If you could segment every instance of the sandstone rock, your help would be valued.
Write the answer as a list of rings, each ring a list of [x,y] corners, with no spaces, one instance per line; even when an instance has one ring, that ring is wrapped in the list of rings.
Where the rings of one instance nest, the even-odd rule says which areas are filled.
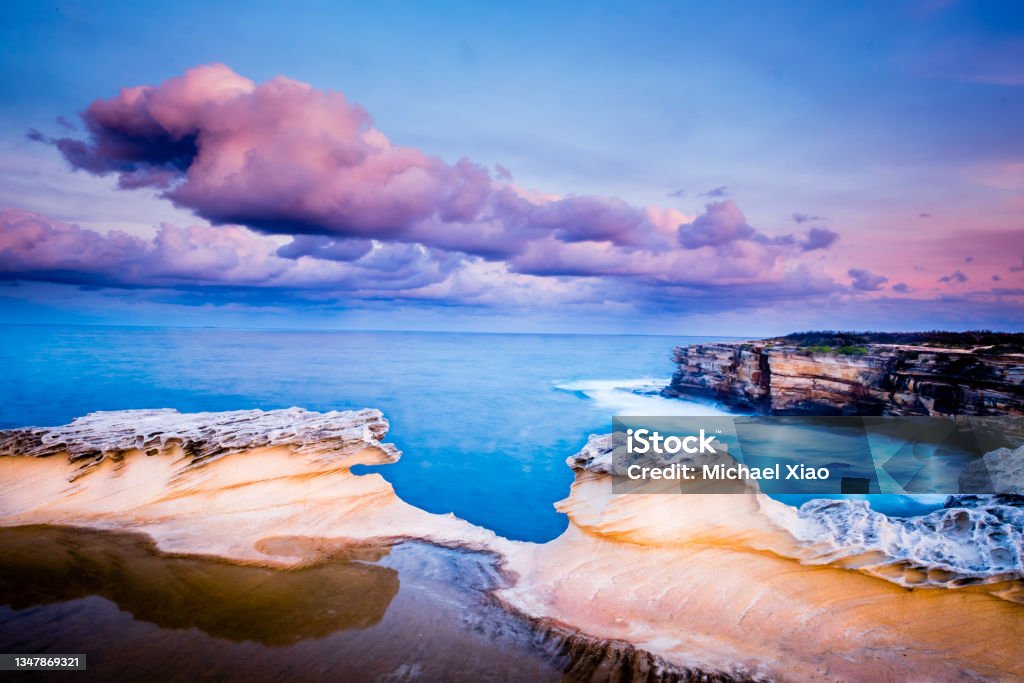
[[[607,471],[612,440],[594,436],[572,462],[576,475],[569,497],[556,506],[570,518],[566,533],[545,545],[511,541],[449,515],[432,514],[403,502],[379,473],[353,474],[350,464],[394,460],[399,452],[380,442],[387,424],[376,410],[319,415],[295,410],[183,415],[170,410],[96,414],[62,427],[0,432],[0,526],[61,525],[146,533],[163,552],[214,556],[246,563],[287,568],[310,564],[344,546],[402,538],[488,551],[498,558],[510,584],[494,591],[498,600],[536,623],[539,642],[569,654],[572,675],[592,680],[949,680],[960,678],[1004,680],[1024,676],[1017,646],[1024,636],[1019,579],[1020,543],[988,518],[1020,528],[1019,515],[997,500],[977,496],[973,511],[951,509],[908,525],[835,500],[802,513],[760,494],[616,495]],[[989,576],[993,562],[970,554],[986,529],[1001,576]],[[887,557],[892,546],[913,553]],[[930,569],[936,558],[950,568]],[[973,585],[954,588],[962,577]]]
[[[935,349],[892,344],[868,344],[859,356],[819,351],[768,341],[702,344],[676,348],[674,358],[678,367],[663,395],[712,398],[737,409],[769,414],[863,415],[1024,415],[1024,356],[1012,353],[987,355],[964,349]]]
[[[155,456],[173,446],[181,449],[191,465],[202,464],[231,454],[262,447],[287,447],[297,454],[312,454],[337,459],[371,448],[378,457],[379,464],[396,461],[400,454],[392,444],[380,443],[390,427],[380,410],[368,409],[353,411],[319,413],[297,408],[270,411],[254,410],[183,414],[171,409],[95,412],[76,419],[69,424],[55,427],[32,427],[0,431],[0,456],[11,455],[34,457],[64,456],[84,470],[106,459],[119,460],[132,450]]]

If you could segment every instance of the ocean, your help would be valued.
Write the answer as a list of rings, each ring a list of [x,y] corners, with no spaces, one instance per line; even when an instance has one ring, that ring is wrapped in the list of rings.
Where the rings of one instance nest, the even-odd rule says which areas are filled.
[[[611,431],[611,416],[624,412],[640,415],[721,413],[717,407],[635,393],[639,389],[665,385],[673,370],[672,347],[711,339],[698,337],[253,330],[206,328],[0,326],[0,428],[59,425],[92,411],[143,408],[174,408],[182,412],[299,407],[320,411],[378,407],[392,423],[389,439],[404,452],[399,463],[373,468],[393,484],[401,499],[434,513],[451,513],[512,539],[544,542],[557,536],[566,528],[566,518],[554,510],[553,503],[567,496],[573,476],[564,459],[579,450],[590,433]]]

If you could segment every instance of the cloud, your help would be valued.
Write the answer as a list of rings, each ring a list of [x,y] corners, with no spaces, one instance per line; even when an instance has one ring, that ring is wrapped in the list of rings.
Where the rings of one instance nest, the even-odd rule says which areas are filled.
[[[991,279],[992,281],[997,282],[1001,281],[1002,279],[1001,275],[997,274],[992,274]]]
[[[711,198],[720,198],[728,196],[728,187],[723,185],[706,191],[699,194],[698,197]]]
[[[777,281],[786,264],[804,252],[831,247],[839,234],[815,227],[800,239],[791,234],[771,236],[753,228],[733,201],[711,202],[696,219],[664,207],[639,207],[615,197],[546,194],[514,185],[510,171],[498,165],[495,173],[465,158],[451,164],[413,148],[394,145],[374,125],[368,113],[338,92],[322,92],[306,84],[280,77],[258,85],[218,63],[194,68],[157,86],[124,88],[116,97],[93,101],[82,114],[86,137],[36,138],[55,146],[74,168],[96,175],[115,175],[122,189],[155,189],[177,206],[189,209],[215,226],[244,226],[258,233],[289,236],[291,241],[273,250],[277,259],[360,264],[380,251],[376,244],[412,246],[508,264],[509,272],[560,277],[593,275],[677,281],[684,273],[735,279]],[[715,250],[716,267],[696,267],[708,254],[691,252]],[[702,194],[719,198],[728,192],[724,185]]]
[[[1024,258],[1023,256],[1019,265],[1010,266],[1008,271],[1017,273],[1020,272],[1024,272]]]
[[[71,225],[52,223],[39,214],[7,208],[0,210],[0,277],[7,279],[45,280],[78,284],[117,283],[111,277],[111,273],[131,270],[145,253],[146,245],[142,240],[119,231],[113,231],[105,235]]]
[[[362,239],[334,239],[326,237],[310,235],[295,235],[291,241],[277,249],[276,254],[284,258],[295,259],[306,256],[322,259],[347,262],[356,260],[364,256],[373,249],[373,241]]]
[[[969,264],[973,262],[974,261],[974,257],[972,256],[966,256],[964,260],[966,262],[965,263]]]
[[[698,249],[702,247],[722,247],[740,242],[747,242],[780,247],[797,246],[797,239],[791,234],[781,234],[773,237],[752,227],[743,214],[732,200],[721,202],[713,202],[705,207],[705,211],[694,219],[691,223],[679,226],[679,244],[688,249]],[[805,241],[799,245],[801,250],[822,249],[835,242],[832,231],[814,228]]]
[[[319,235],[336,239],[374,239],[414,243],[498,259],[520,252],[530,240],[553,235],[561,241],[603,240],[626,247],[662,240],[661,229],[649,221],[644,211],[615,198],[584,196],[532,196],[511,184],[508,169],[499,168],[495,177],[484,167],[465,158],[451,164],[413,148],[394,145],[375,127],[368,113],[337,92],[321,92],[306,84],[280,77],[258,85],[220,64],[196,67],[159,85],[127,88],[114,98],[94,101],[82,115],[88,138],[36,138],[54,144],[73,167],[98,175],[115,174],[122,189],[156,188],[166,198],[217,225],[241,224],[263,233]]]
[[[384,291],[423,286],[445,278],[459,263],[458,257],[412,245],[381,245],[356,256],[353,250],[346,263],[339,263],[327,244],[328,257],[281,258],[278,242],[240,227],[178,226],[162,223],[151,240],[113,231],[102,233],[51,219],[33,212],[7,208],[0,210],[0,279],[56,282],[79,285],[130,288],[219,287],[333,289]]]
[[[794,212],[791,217],[793,221],[798,224],[815,221],[827,220],[825,217],[816,215]]]
[[[798,300],[835,294],[837,286],[826,274],[803,265],[787,269],[784,257],[794,247],[776,244],[770,239],[747,239],[697,250],[624,250],[604,241],[561,242],[551,235],[506,264],[422,245],[298,235],[286,243],[239,226],[178,226],[162,223],[148,239],[111,230],[105,233],[50,219],[37,213],[9,208],[0,210],[0,280],[11,282],[51,282],[93,288],[145,289],[174,292],[174,301],[199,301],[203,296],[224,303],[347,301],[413,301],[428,305],[554,307],[565,305],[606,307],[619,305],[638,310],[755,307],[772,300]]]
[[[157,226],[151,236],[141,237],[113,230],[102,232],[51,219],[37,213],[8,208],[0,210],[0,281],[6,281],[7,298],[92,306],[96,312],[115,306],[132,315],[185,307],[217,315],[230,309],[274,317],[286,312],[317,314],[344,310],[443,311],[446,317],[461,309],[489,314],[553,311],[563,320],[586,316],[603,321],[621,314],[630,319],[666,320],[665,313],[688,315],[763,315],[765,320],[798,319],[810,310],[829,310],[851,315],[858,302],[871,302],[872,309],[858,309],[860,317],[883,310],[894,321],[913,315],[964,315],[989,325],[1019,310],[1019,287],[910,301],[904,297],[849,297],[849,290],[813,264],[788,262],[787,256],[799,248],[754,235],[692,250],[625,248],[601,241],[560,242],[553,236],[531,243],[530,250],[505,263],[415,244],[368,241],[343,242],[322,236],[269,237],[239,226]],[[866,269],[850,269],[855,288],[867,293],[879,291],[887,279]],[[892,290],[905,294],[902,282]]]
[[[969,278],[958,269],[950,274],[941,277],[936,281],[949,284],[961,284],[967,282]]]
[[[707,204],[705,213],[700,215],[689,225],[681,226],[679,233],[679,243],[688,248],[698,248],[706,246],[719,246],[740,240],[752,240],[758,235],[757,231],[748,224],[744,215],[732,200]]]
[[[838,233],[831,230],[819,227],[812,227],[808,232],[805,239],[800,242],[800,249],[804,252],[822,249],[827,249],[833,245],[840,237]]]
[[[768,246],[787,247],[795,247],[798,251],[803,252],[830,248],[839,238],[839,234],[828,229],[817,227],[810,228],[803,239],[797,239],[793,234],[770,236],[759,231],[749,225],[745,216],[732,200],[709,203],[705,208],[705,213],[701,214],[692,223],[679,226],[678,237],[680,245],[689,249],[695,249],[703,247],[723,247],[727,245],[745,241]]]
[[[848,274],[852,279],[852,288],[863,291],[876,291],[880,290],[883,284],[889,281],[888,277],[874,273],[867,269],[854,268],[848,270]]]
[[[903,282],[892,285],[891,289],[896,292],[901,293],[910,293],[914,289],[907,284]]]
[[[677,198],[683,198],[687,196],[686,190],[682,189],[678,189],[667,194],[668,197]]]
[[[918,217],[921,218],[927,219],[932,217],[932,213],[919,213]]]

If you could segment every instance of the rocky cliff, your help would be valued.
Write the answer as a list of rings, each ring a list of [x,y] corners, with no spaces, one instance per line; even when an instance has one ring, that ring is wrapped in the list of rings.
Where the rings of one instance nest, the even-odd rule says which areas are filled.
[[[852,348],[804,347],[778,340],[701,344],[675,348],[674,359],[678,366],[669,386],[662,393],[667,396],[712,398],[736,409],[775,414],[861,415],[1024,415],[1024,354],[989,348],[942,348],[886,343],[870,343]]]

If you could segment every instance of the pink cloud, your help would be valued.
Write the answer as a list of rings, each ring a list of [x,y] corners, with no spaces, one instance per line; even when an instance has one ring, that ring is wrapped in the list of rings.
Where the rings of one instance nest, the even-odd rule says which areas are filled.
[[[22,243],[0,253],[0,266],[8,278],[86,280],[123,286],[240,285],[338,291],[354,297],[400,296],[410,298],[473,297],[473,301],[501,300],[504,288],[521,299],[567,297],[574,283],[602,301],[628,301],[639,292],[653,301],[659,286],[674,297],[697,293],[709,301],[722,294],[801,298],[847,290],[827,274],[821,253],[836,244],[838,233],[818,226],[799,233],[770,234],[752,226],[734,200],[712,201],[695,217],[669,207],[633,205],[617,197],[562,195],[520,187],[503,166],[493,172],[465,158],[451,163],[416,149],[393,144],[375,125],[367,112],[338,92],[328,92],[282,77],[258,84],[219,64],[196,67],[159,85],[125,88],[116,97],[94,101],[83,114],[84,138],[35,138],[56,146],[73,167],[94,175],[116,175],[121,189],[155,188],[164,197],[212,223],[184,228],[163,224],[152,241],[112,232],[101,234],[36,216],[5,221],[37,223],[44,236],[35,240],[21,227],[16,231]],[[489,296],[479,294],[486,287],[497,288]]]
[[[105,235],[73,225],[53,222],[36,213],[5,208],[0,210],[0,273],[10,278],[18,276],[30,279],[67,280],[85,283],[95,280],[105,280],[108,272],[131,269],[147,248],[143,240],[115,230]]]
[[[39,214],[11,208],[0,209],[0,279],[55,281],[73,284],[121,287],[234,286],[269,288],[341,289],[348,291],[384,291],[423,286],[442,280],[461,262],[457,256],[413,245],[395,244],[371,248],[347,260],[309,256],[285,258],[278,255],[279,242],[237,226],[188,226],[160,225],[152,239],[144,239],[116,231],[102,233],[47,218]]]
[[[793,299],[834,294],[838,287],[829,277],[802,266],[790,271],[782,266],[777,247],[751,242],[731,246],[730,258],[715,259],[714,249],[653,251],[639,248],[629,251],[606,242],[560,242],[552,236],[534,242],[512,262],[495,262],[417,244],[373,242],[301,235],[288,244],[238,226],[178,226],[162,223],[148,239],[115,231],[101,232],[50,219],[35,212],[9,208],[0,210],[0,280],[54,282],[95,287],[138,288],[216,292],[229,299],[244,288],[244,298],[296,297],[307,302],[393,300],[502,307],[593,306],[641,310],[663,307],[715,307],[715,302],[730,301],[730,306],[755,306],[760,298]],[[734,300],[746,292],[749,300]]]
[[[445,221],[474,219],[489,193],[489,174],[483,168],[465,161],[450,166],[415,149],[394,146],[372,126],[369,114],[339,93],[318,91],[305,84],[279,77],[258,86],[222,65],[200,66],[157,87],[143,86],[124,89],[117,97],[92,103],[83,115],[90,136],[88,142],[62,138],[56,145],[74,166],[96,173],[118,173],[123,187],[167,186],[170,173],[178,178],[165,196],[215,222],[245,224],[275,232],[289,223],[299,230],[357,236],[397,236],[417,222],[433,216]]]
[[[745,240],[786,245],[796,243],[792,236],[769,237],[751,228],[733,201],[714,203],[692,225],[680,212],[660,207],[639,208],[613,197],[551,195],[524,190],[511,183],[511,173],[501,167],[496,178],[484,167],[466,159],[451,164],[412,148],[394,145],[376,128],[367,112],[338,92],[322,92],[306,84],[280,77],[258,85],[222,65],[199,66],[158,86],[127,87],[114,98],[94,101],[83,114],[88,139],[64,138],[52,141],[74,167],[96,174],[117,174],[122,188],[155,187],[176,204],[220,225],[241,224],[265,233],[323,236],[340,245],[368,239],[413,243],[500,260],[519,259],[525,263],[545,244],[603,243],[624,251],[693,249]],[[303,241],[284,255],[298,254],[311,242]],[[829,245],[812,235],[819,249]]]
[[[848,270],[848,274],[852,280],[852,285],[854,289],[862,291],[879,291],[885,283],[889,281],[889,278],[883,275],[875,273],[868,269],[857,268],[853,268]]]

